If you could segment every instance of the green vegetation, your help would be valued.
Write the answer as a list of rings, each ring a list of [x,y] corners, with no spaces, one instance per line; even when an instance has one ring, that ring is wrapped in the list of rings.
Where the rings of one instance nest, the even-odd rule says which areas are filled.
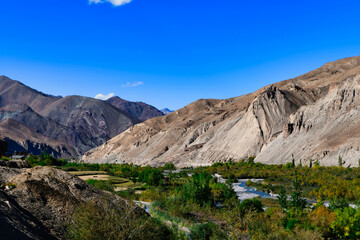
[[[138,166],[131,164],[116,165],[110,164],[87,164],[67,163],[56,166],[65,170],[78,172],[80,176],[96,174],[86,171],[99,171],[97,176],[108,176],[107,180],[87,180],[97,188],[112,191],[121,185],[125,190],[114,192],[127,199],[151,202],[149,212],[152,217],[151,224],[155,229],[160,227],[162,233],[154,238],[149,235],[147,239],[186,239],[185,232],[193,239],[360,239],[360,208],[353,208],[348,204],[360,202],[360,168],[346,168],[342,166],[326,167],[320,166],[318,160],[304,161],[295,166],[295,158],[289,163],[282,165],[267,165],[254,162],[254,158],[250,158],[245,161],[221,163],[216,163],[211,166],[185,169],[181,171],[173,171],[174,167],[171,163],[159,168]],[[113,219],[106,217],[102,218],[105,226],[96,226],[95,222],[101,222],[94,212],[86,218],[79,213],[80,219],[75,218],[73,225],[77,227],[68,232],[75,240],[77,236],[83,236],[83,239],[95,239],[96,235],[88,237],[89,232],[114,231],[117,227],[106,225]],[[261,181],[249,181],[245,184],[265,192],[277,193],[278,197],[274,199],[250,199],[240,202],[231,186],[238,179],[265,179]],[[226,183],[221,183],[213,177],[215,173],[220,174],[226,179]],[[317,203],[313,204],[306,203],[304,197]],[[135,238],[142,239],[140,230]],[[138,223],[131,220],[131,224],[136,227]],[[103,239],[118,239],[105,236]],[[324,206],[325,201],[329,203],[328,207]],[[109,210],[100,209],[103,213]],[[81,231],[80,235],[73,232]],[[120,229],[119,234],[125,231]]]
[[[2,155],[1,160],[8,161],[12,160],[8,157],[4,156],[3,156]]]
[[[134,210],[134,206],[119,207],[105,199],[105,204],[100,205],[90,202],[82,204],[78,207],[71,223],[68,228],[68,239],[79,240],[87,239],[88,240],[96,240],[100,239],[109,240],[115,240],[132,239],[136,240],[145,239],[173,239],[172,232],[165,226],[157,220],[147,216],[137,214]]]
[[[86,180],[86,182],[93,186],[102,190],[113,192],[114,190],[114,185],[112,185],[110,181],[106,181],[100,180],[88,179],[90,180]]]
[[[33,167],[38,165],[41,166],[62,166],[67,164],[67,160],[63,159],[57,159],[50,155],[45,152],[44,152],[39,156],[31,155],[26,159],[29,164]]]

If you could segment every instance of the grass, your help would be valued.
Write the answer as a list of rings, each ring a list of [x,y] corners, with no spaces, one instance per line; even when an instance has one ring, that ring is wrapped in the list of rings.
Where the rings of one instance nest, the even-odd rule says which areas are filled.
[[[146,184],[138,182],[136,183],[128,179],[120,177],[107,175],[107,172],[103,171],[71,171],[68,173],[70,173],[84,180],[94,179],[95,180],[101,180],[110,181],[111,184],[115,186],[115,191],[121,191],[129,189],[141,189]]]

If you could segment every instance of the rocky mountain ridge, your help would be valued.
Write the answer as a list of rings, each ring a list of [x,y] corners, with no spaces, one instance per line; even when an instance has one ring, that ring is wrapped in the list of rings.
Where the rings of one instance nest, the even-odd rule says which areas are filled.
[[[239,160],[251,156],[257,156],[255,161],[270,163],[283,163],[291,161],[293,154],[297,162],[307,164],[311,159],[318,160],[324,165],[335,165],[339,156],[343,156],[346,165],[357,166],[360,155],[359,121],[360,117],[360,98],[359,93],[360,57],[352,57],[328,63],[318,69],[293,79],[280,82],[264,87],[253,93],[235,98],[222,100],[208,99],[201,99],[179,110],[162,117],[154,118],[132,127],[100,146],[84,154],[83,160],[90,163],[121,163],[125,162],[139,164],[161,165],[167,162],[172,162],[180,167],[189,166],[209,165],[217,161]]]
[[[0,136],[10,142],[10,151],[28,151],[34,154],[37,154],[45,149],[51,154],[57,157],[78,157],[87,151],[105,142],[130,127],[142,121],[138,119],[138,115],[150,117],[158,115],[162,115],[157,109],[144,103],[131,103],[131,107],[137,110],[133,112],[125,112],[118,108],[104,101],[86,97],[78,96],[57,97],[45,94],[29,87],[17,81],[12,80],[4,76],[0,76],[0,126],[6,131],[0,131]],[[27,134],[23,134],[18,131],[8,131],[17,125]],[[154,111],[156,115],[151,115]],[[5,121],[10,119],[15,121]]]
[[[115,96],[105,101],[113,105],[119,109],[133,116],[142,121],[146,121],[148,119],[160,116],[163,116],[164,114],[156,108],[152,106],[142,102],[132,102],[122,99],[119,97]]]

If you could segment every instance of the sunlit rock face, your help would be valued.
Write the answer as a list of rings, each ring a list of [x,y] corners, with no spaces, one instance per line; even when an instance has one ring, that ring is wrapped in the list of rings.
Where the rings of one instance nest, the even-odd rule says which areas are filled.
[[[360,153],[359,91],[360,57],[352,57],[328,63],[320,68],[296,78],[276,83],[265,87],[253,93],[235,98],[222,100],[206,99],[199,100],[179,110],[162,117],[151,119],[132,127],[100,146],[87,152],[83,157],[84,161],[94,163],[128,163],[160,165],[170,161],[180,167],[208,165],[218,161],[238,160],[250,156],[257,156],[255,161],[267,163],[283,163],[290,162],[293,155],[297,162],[308,163],[310,159],[317,160],[324,165],[336,165],[338,161],[338,156],[342,156],[346,166],[357,166]]]

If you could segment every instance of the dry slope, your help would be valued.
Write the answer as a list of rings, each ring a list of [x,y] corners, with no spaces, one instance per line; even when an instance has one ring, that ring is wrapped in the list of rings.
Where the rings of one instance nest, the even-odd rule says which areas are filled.
[[[280,82],[265,87],[251,94],[224,100],[202,99],[166,116],[155,118],[134,126],[102,145],[86,153],[83,158],[87,162],[106,163],[104,162],[130,163],[158,165],[167,162],[172,162],[179,166],[190,166],[207,165],[217,161],[226,161],[231,158],[240,159],[253,155],[257,156],[256,161],[270,163],[282,163],[290,161],[293,153],[296,160],[305,163],[311,159],[316,159],[325,165],[337,164],[337,159],[340,154],[348,165],[357,166],[360,155],[360,122],[360,111],[359,107],[360,97],[359,81],[360,77],[360,57],[352,57],[328,63],[318,69],[293,79]]]

